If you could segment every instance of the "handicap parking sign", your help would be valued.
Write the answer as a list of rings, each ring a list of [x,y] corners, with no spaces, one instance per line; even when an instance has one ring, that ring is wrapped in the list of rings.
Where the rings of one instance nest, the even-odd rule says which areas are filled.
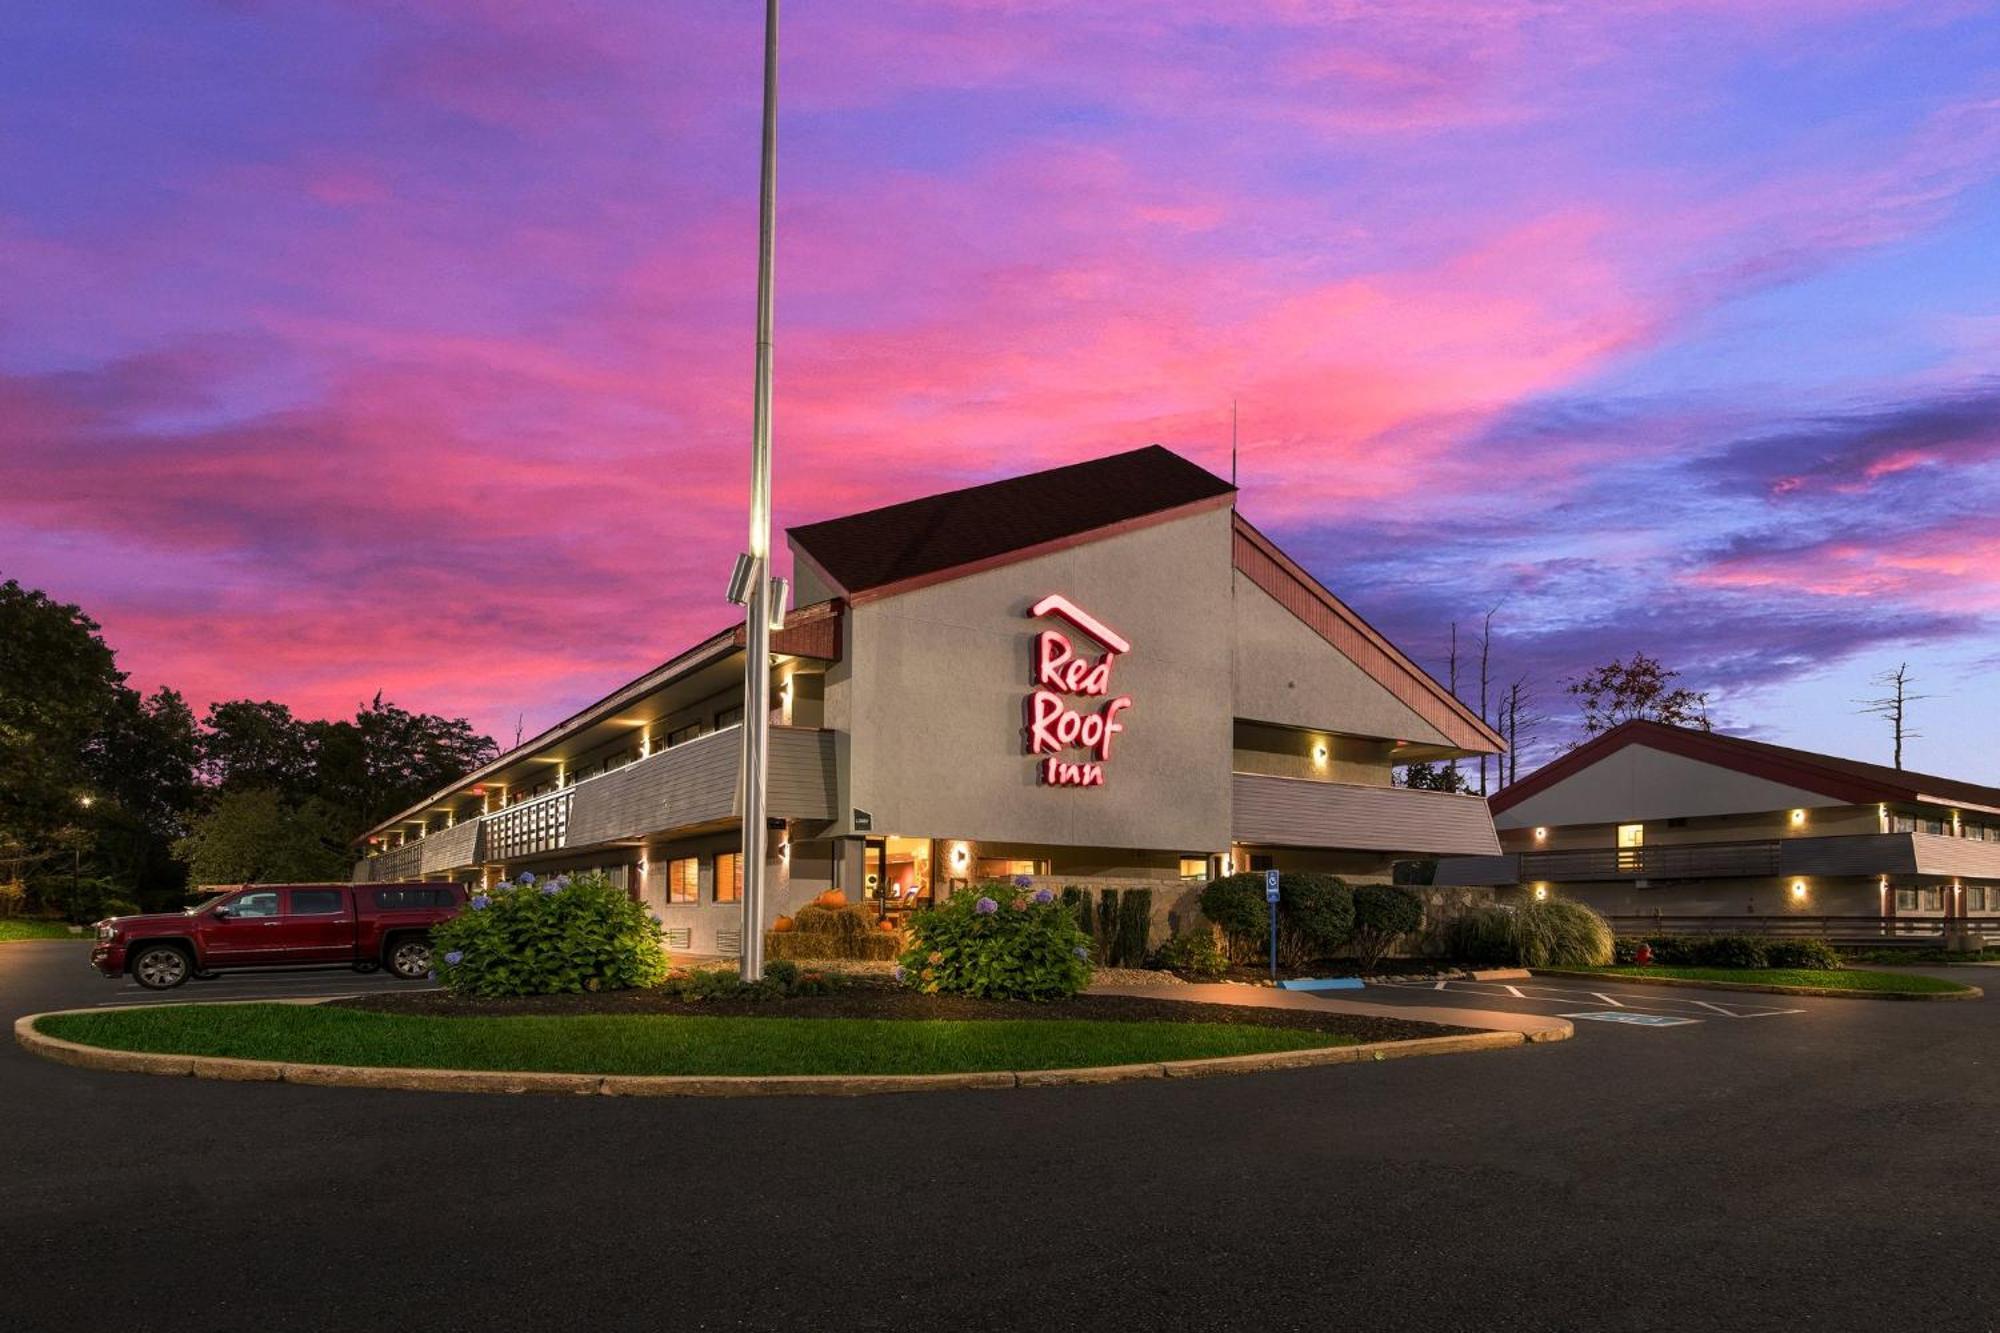
[[[1279,872],[1275,869],[1268,869],[1265,873],[1265,887],[1267,903],[1277,903],[1279,899]]]

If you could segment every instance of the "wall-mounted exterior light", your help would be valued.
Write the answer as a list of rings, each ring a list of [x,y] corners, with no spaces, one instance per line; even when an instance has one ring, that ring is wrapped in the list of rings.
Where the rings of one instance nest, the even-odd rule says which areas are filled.
[[[1790,889],[1791,895],[1794,899],[1804,899],[1807,895],[1807,885],[1804,879],[1796,879],[1792,881]]]
[[[1545,827],[1537,827],[1533,831],[1533,837],[1538,842],[1546,841],[1549,830]]]
[[[1806,821],[1806,811],[1803,809],[1794,809],[1790,811],[1790,823],[1794,826],[1802,826]]]

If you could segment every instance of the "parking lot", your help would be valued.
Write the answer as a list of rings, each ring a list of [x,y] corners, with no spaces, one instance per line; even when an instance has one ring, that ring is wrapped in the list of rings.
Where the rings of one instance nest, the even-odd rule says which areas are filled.
[[[1369,984],[1366,998],[1412,1005],[1439,1004],[1550,1014],[1579,1023],[1639,1031],[1801,1015],[1807,1010],[1781,996],[1765,996],[1554,978],[1537,978],[1517,981],[1423,980]]]
[[[1572,1040],[1505,1051],[1214,1079],[875,1098],[707,1100],[470,1096],[161,1078],[73,1069],[0,1049],[0,1113],[18,1150],[0,1171],[0,1253],[35,1280],[9,1286],[9,1328],[182,1327],[327,1330],[418,1319],[440,1329],[661,1328],[1019,1329],[1304,1329],[1354,1321],[1372,1329],[1991,1328],[2000,1297],[1980,1154],[2000,1116],[2000,1003],[1907,1004],[1548,981],[1374,986],[1369,1001],[1663,1016],[1670,1027],[1585,1019]],[[348,993],[396,984],[335,969],[196,983],[158,997],[94,976],[81,943],[0,945],[0,1015],[116,1002]],[[1881,1256],[1920,1256],[1926,1280],[1884,1283]]]

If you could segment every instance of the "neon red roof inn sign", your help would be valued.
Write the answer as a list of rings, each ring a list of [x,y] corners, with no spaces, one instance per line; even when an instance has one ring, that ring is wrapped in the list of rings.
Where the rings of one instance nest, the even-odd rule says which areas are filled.
[[[1112,738],[1125,729],[1118,716],[1132,705],[1130,695],[1111,696],[1110,685],[1115,660],[1131,650],[1128,641],[1060,594],[1050,594],[1030,607],[1030,618],[1059,618],[1091,638],[1104,651],[1094,659],[1078,649],[1069,634],[1060,629],[1045,629],[1036,636],[1033,664],[1033,688],[1026,701],[1026,742],[1028,754],[1043,756],[1037,774],[1044,785],[1085,787],[1104,785],[1103,763],[1110,758]],[[1080,760],[1064,756],[1080,748],[1091,757]],[[1083,696],[1083,707],[1071,704],[1074,696]]]

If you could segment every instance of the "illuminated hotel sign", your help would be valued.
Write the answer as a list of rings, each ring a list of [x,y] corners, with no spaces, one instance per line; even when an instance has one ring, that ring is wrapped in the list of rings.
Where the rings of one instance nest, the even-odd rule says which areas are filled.
[[[1042,784],[1053,786],[1099,786],[1104,784],[1103,763],[1110,757],[1112,737],[1125,729],[1117,717],[1132,705],[1130,695],[1109,696],[1112,671],[1117,658],[1131,650],[1127,640],[1059,594],[1050,594],[1033,605],[1028,614],[1033,618],[1056,617],[1088,635],[1105,651],[1094,659],[1077,648],[1068,634],[1059,629],[1044,629],[1035,640],[1032,690],[1026,702],[1027,754],[1044,756],[1037,769]],[[1103,700],[1088,712],[1071,704],[1070,696],[1084,696],[1086,701]],[[1064,758],[1065,752],[1080,749],[1090,752],[1087,761]]]

